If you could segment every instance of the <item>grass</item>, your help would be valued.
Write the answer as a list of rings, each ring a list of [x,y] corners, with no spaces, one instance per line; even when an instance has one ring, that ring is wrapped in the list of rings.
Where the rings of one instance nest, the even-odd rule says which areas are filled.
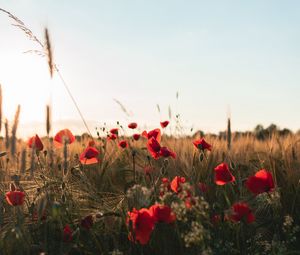
[[[109,254],[117,249],[125,254],[135,254],[157,252],[154,254],[168,254],[179,238],[182,248],[178,247],[172,252],[176,254],[196,254],[204,250],[210,254],[239,254],[243,251],[247,254],[287,254],[299,249],[296,240],[290,244],[284,235],[284,218],[292,219],[291,231],[294,239],[299,234],[298,230],[300,210],[299,185],[300,174],[299,169],[299,136],[293,135],[286,137],[273,136],[270,140],[260,141],[253,137],[233,138],[230,151],[227,147],[227,141],[212,137],[205,137],[213,146],[212,152],[207,152],[201,162],[199,153],[192,144],[193,138],[189,137],[178,138],[163,136],[161,143],[177,152],[177,159],[152,159],[145,148],[146,138],[133,142],[130,137],[126,137],[130,143],[130,148],[120,149],[115,141],[109,141],[104,137],[96,138],[96,147],[100,152],[98,164],[84,165],[79,162],[79,155],[87,145],[90,139],[77,141],[67,147],[67,156],[64,148],[54,149],[52,161],[50,160],[51,140],[44,138],[45,150],[35,155],[27,148],[27,154],[35,159],[26,158],[26,170],[23,175],[20,162],[26,146],[23,141],[18,141],[15,159],[10,153],[1,158],[1,192],[2,196],[1,211],[1,239],[0,246],[3,254],[33,254],[39,252],[50,254]],[[158,202],[168,204],[157,193],[161,186],[161,180],[164,176],[170,179],[176,176],[184,176],[194,197],[206,203],[208,207],[203,220],[201,217],[203,239],[190,247],[185,247],[183,236],[166,224],[161,224],[161,233],[156,229],[147,245],[134,244],[126,237],[130,231],[126,222],[126,213],[133,208],[142,208]],[[274,175],[275,191],[254,197],[244,188],[246,178],[263,168],[268,170]],[[210,218],[214,215],[226,215],[230,210],[233,203],[239,201],[248,201],[256,217],[255,223],[247,224],[242,222],[238,223],[222,220],[216,225],[211,224]],[[213,168],[224,161],[230,165],[232,173],[237,179],[236,183],[223,186],[214,185],[213,177]],[[9,189],[11,183],[26,193],[25,203],[17,208],[7,205],[4,195]],[[191,231],[192,223],[201,211],[195,210],[192,216],[182,216],[187,218],[180,228],[183,233]],[[63,230],[66,223],[72,227],[72,242],[63,242]],[[81,220],[88,215],[93,216],[93,227],[87,231],[80,224]],[[180,207],[185,199],[171,195],[172,206]],[[197,183],[205,183],[208,187],[208,191],[204,193],[200,192]],[[147,166],[151,166],[151,174],[144,174]],[[166,246],[166,251],[158,251],[160,245]],[[146,189],[150,194],[148,198],[143,197]],[[182,211],[178,210],[176,216],[180,219]],[[240,235],[237,242],[237,234],[245,236],[242,242]],[[142,187],[146,188],[143,192],[136,190]],[[135,170],[133,166],[133,151],[135,160]],[[160,244],[161,238],[167,243]],[[164,239],[168,232],[172,235]],[[65,161],[68,169],[64,170]],[[17,241],[18,247],[13,245]]]

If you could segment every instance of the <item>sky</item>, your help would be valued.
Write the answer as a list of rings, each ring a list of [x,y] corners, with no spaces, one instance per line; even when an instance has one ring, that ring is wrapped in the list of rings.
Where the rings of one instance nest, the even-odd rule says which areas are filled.
[[[84,1],[74,0],[49,1],[25,0],[0,0],[0,7],[11,12],[22,20],[40,39],[44,41],[44,27],[49,29],[53,50],[54,60],[59,68],[93,133],[95,133],[95,126],[102,126],[104,122],[114,126],[117,120],[124,124],[135,120],[142,127],[156,127],[161,120],[169,119],[168,112],[169,105],[172,113],[171,126],[175,126],[174,116],[179,113],[183,125],[188,131],[191,127],[209,132],[217,132],[225,129],[227,116],[231,116],[233,130],[251,130],[258,124],[268,125],[274,123],[282,128],[286,127],[295,131],[300,129],[299,111],[300,107],[300,31],[300,1],[255,0],[251,1],[151,0],[113,0],[109,1],[95,0]],[[19,134],[25,136],[37,132],[45,135],[45,105],[52,100],[54,131],[68,124],[78,132],[86,131],[77,111],[57,75],[51,80],[49,75],[46,59],[25,51],[38,49],[37,45],[25,37],[23,33],[11,24],[11,20],[4,14],[0,12],[0,82],[3,90],[4,116],[12,121],[18,103],[22,105]],[[126,116],[114,99],[119,100],[131,114]],[[157,112],[157,103],[160,107],[161,113]]]

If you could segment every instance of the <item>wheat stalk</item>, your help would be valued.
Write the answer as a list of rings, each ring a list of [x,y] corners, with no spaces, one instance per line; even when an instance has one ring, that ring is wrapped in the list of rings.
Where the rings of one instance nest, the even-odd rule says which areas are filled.
[[[67,141],[64,141],[63,154],[64,159],[63,166],[63,175],[64,177],[67,173],[68,167],[68,152]]]
[[[230,118],[228,118],[227,125],[227,149],[230,150],[231,146],[232,138],[231,127],[231,123]]]
[[[48,58],[48,62],[49,68],[51,78],[53,74],[53,71],[56,71],[65,88],[81,118],[85,127],[92,138],[91,130],[90,132],[90,130],[81,111],[80,110],[78,105],[69,88],[56,64],[53,61],[53,55],[48,31],[46,28],[45,31],[46,47],[44,45],[34,34],[21,20],[11,13],[1,8],[0,7],[0,11],[1,11],[7,14],[15,23],[13,24],[12,25],[17,27],[23,31],[29,39],[37,43],[42,49],[42,51],[28,51],[31,52],[37,52],[41,53],[39,55],[45,56],[45,54]],[[46,48],[46,52],[45,51]]]
[[[6,118],[5,122],[4,127],[5,125],[5,144],[6,150],[8,150],[10,143],[9,129],[8,125],[8,121]]]
[[[30,165],[30,176],[32,179],[34,175],[35,161],[35,151],[34,146],[31,150]]]
[[[33,33],[20,19],[8,11],[4,10],[5,9],[0,8],[0,12],[1,11],[7,14],[15,23],[11,25],[17,27],[22,30],[29,39],[36,42],[37,43],[43,48],[43,44],[41,42]]]
[[[113,99],[120,107],[123,112],[129,117],[131,116],[129,112],[128,112],[126,108],[119,100],[115,99]]]
[[[158,113],[160,113],[161,112],[159,104],[156,105]]]
[[[169,104],[168,110],[168,114],[170,121],[172,118],[172,112],[171,107]]]
[[[49,138],[49,134],[51,129],[51,110],[49,105],[47,105],[46,108],[46,129],[47,135]]]
[[[23,174],[25,173],[26,169],[26,158],[27,152],[26,154],[26,149],[23,149],[21,155],[21,162],[20,173]]]
[[[48,66],[51,78],[53,77],[54,70],[53,57],[51,44],[48,30],[49,29],[45,28],[45,48],[46,54],[48,61]]]
[[[19,119],[21,107],[19,104],[18,106],[15,114],[14,121],[12,128],[11,135],[11,155],[15,155],[16,149],[16,143],[17,139],[16,136],[17,128],[19,123]]]

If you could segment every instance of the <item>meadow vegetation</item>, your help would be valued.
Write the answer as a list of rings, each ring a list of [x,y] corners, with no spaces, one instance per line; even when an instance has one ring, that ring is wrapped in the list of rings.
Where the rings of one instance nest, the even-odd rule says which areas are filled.
[[[136,140],[131,135],[123,136],[122,128],[118,127],[118,132],[115,136],[104,128],[100,128],[99,137],[93,138],[86,136],[75,140],[69,132],[63,131],[64,140],[44,138],[40,142],[36,136],[26,142],[19,140],[16,144],[16,152],[12,156],[10,141],[7,152],[1,154],[1,236],[0,247],[3,254],[122,254],[299,254],[299,227],[300,203],[299,138],[296,134],[282,137],[275,134],[267,140],[262,141],[253,136],[233,138],[229,150],[228,141],[214,136],[206,136],[205,141],[212,147],[192,144],[196,141],[203,143],[200,137],[172,137],[163,135],[154,139],[161,145],[157,151],[152,136],[149,140],[145,133]],[[262,180],[249,186],[249,178],[262,169],[266,169],[268,176],[263,176]],[[22,192],[21,197],[15,197],[8,199],[10,192]],[[177,154],[161,153],[162,146]],[[239,212],[234,211],[237,205],[247,206]],[[225,171],[218,175],[217,166]],[[125,132],[137,133],[130,130]],[[160,210],[154,211],[157,206]]]

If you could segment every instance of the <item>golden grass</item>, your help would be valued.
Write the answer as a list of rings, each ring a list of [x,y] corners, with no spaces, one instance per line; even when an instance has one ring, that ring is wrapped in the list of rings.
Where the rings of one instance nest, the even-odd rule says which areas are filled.
[[[49,34],[48,30],[49,29],[45,28],[45,50],[48,62],[48,67],[51,79],[53,77],[54,69],[54,64],[52,50]]]

